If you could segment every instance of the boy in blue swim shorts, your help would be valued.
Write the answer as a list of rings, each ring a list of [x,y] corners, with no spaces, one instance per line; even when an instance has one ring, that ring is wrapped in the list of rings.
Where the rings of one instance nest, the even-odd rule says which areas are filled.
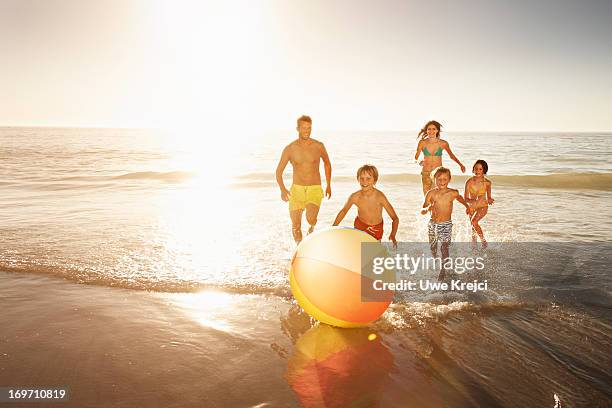
[[[431,211],[431,218],[428,225],[428,235],[431,251],[434,258],[437,258],[437,252],[438,242],[440,242],[440,246],[442,258],[442,267],[438,279],[443,281],[445,274],[444,264],[449,255],[449,247],[452,237],[452,223],[451,218],[453,207],[453,202],[456,200],[466,207],[468,212],[473,211],[458,191],[459,190],[448,188],[451,177],[450,169],[443,167],[438,167],[432,172],[435,185],[426,195],[421,214],[425,215]]]

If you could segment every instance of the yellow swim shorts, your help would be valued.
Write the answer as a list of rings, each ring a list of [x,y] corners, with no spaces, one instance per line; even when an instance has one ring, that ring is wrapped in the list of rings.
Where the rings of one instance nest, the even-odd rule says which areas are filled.
[[[289,210],[292,211],[306,208],[306,204],[313,204],[319,207],[324,196],[324,193],[321,185],[312,185],[304,186],[293,184],[290,189]]]

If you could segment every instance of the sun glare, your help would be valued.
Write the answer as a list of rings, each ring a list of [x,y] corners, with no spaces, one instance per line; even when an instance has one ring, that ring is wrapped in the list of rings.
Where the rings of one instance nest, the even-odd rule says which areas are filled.
[[[163,128],[205,126],[214,133],[230,127],[242,132],[261,116],[257,110],[267,95],[257,94],[252,76],[253,63],[261,59],[263,42],[259,40],[262,22],[261,9],[253,2],[243,2],[239,5],[221,2],[191,2],[187,8],[179,7],[169,2],[159,2],[157,6],[155,22],[159,40],[158,46],[162,80],[160,86],[160,97],[163,108],[158,122]]]
[[[175,296],[176,302],[187,315],[195,321],[204,326],[211,327],[218,330],[227,331],[231,331],[231,326],[224,318],[234,302],[235,296],[231,294],[218,291],[209,290],[191,294],[180,294]]]
[[[191,173],[192,178],[190,186],[195,190],[199,190],[206,195],[210,195],[210,190],[226,189],[231,184],[235,177],[248,171],[248,162],[243,159],[248,153],[261,135],[257,130],[242,131],[234,127],[209,126],[201,125],[199,126],[182,126],[163,131],[162,135],[164,148],[169,152],[169,168]]]

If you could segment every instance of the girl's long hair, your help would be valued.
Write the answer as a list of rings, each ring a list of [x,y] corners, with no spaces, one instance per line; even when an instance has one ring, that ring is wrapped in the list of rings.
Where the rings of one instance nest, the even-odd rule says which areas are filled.
[[[436,137],[439,138],[440,136],[441,129],[442,125],[438,122],[434,120],[430,120],[432,121],[427,122],[424,127],[420,130],[417,136],[418,139],[419,137],[422,141],[423,140],[427,137],[427,129],[430,125],[434,125],[437,129],[437,133]]]

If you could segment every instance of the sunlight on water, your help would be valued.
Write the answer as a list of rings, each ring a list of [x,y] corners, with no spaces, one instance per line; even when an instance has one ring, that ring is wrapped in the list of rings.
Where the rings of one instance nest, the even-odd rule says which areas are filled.
[[[204,276],[214,273],[218,282],[226,280],[219,275],[234,269],[239,261],[238,254],[246,235],[241,233],[249,208],[239,201],[237,196],[230,191],[218,186],[213,187],[196,179],[189,187],[179,193],[165,198],[160,207],[159,217],[160,229],[164,236],[163,249],[177,264],[182,266],[192,280],[201,281]]]
[[[227,129],[204,128],[192,126],[162,131],[160,135],[160,143],[162,148],[168,155],[168,164],[169,168],[187,171],[195,174],[198,186],[194,189],[201,191],[210,188],[225,186],[236,176],[247,173],[252,166],[253,159],[252,152],[260,136],[248,131],[231,131]]]
[[[171,298],[188,317],[193,320],[204,326],[227,332],[232,332],[233,328],[227,320],[227,313],[235,308],[235,303],[240,300],[234,295],[223,292],[209,290],[191,294],[184,294],[176,295]]]

